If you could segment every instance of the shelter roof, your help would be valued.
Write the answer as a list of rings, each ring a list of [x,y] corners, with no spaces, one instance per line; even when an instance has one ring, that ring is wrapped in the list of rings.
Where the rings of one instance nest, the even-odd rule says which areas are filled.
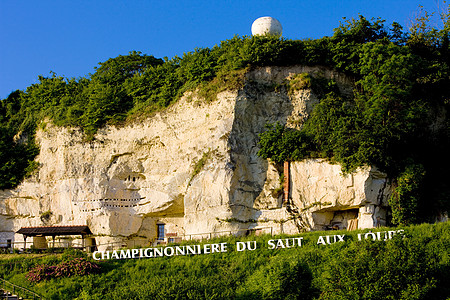
[[[88,226],[84,225],[77,226],[52,226],[30,227],[23,227],[16,232],[22,234],[26,236],[47,236],[70,235],[85,235],[92,234]]]

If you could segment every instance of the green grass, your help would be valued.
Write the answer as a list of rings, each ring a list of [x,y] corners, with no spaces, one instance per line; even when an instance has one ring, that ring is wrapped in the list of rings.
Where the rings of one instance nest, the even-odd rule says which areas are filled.
[[[357,233],[365,233],[370,230],[349,232],[345,231],[310,232],[298,236],[303,238],[302,247],[269,249],[267,240],[292,237],[286,235],[274,237],[268,235],[264,236],[232,237],[211,240],[206,243],[228,242],[228,252],[187,256],[101,261],[102,270],[100,274],[57,279],[31,284],[25,278],[26,270],[38,263],[57,264],[63,257],[48,257],[30,260],[25,258],[20,260],[21,266],[9,273],[0,272],[6,279],[35,291],[50,299],[321,299],[447,299],[450,295],[450,222],[431,225],[427,224],[405,227],[406,238],[398,236],[389,241],[358,241]],[[345,234],[345,241],[325,246],[316,244],[319,236]],[[258,247],[253,251],[236,251],[236,242],[257,241]],[[398,230],[390,228],[378,228],[371,231]],[[2,264],[10,262],[12,258],[0,259]],[[187,244],[201,244],[191,241]]]

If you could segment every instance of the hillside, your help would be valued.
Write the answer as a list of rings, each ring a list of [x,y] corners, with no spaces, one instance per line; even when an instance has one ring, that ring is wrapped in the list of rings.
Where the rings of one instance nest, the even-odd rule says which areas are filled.
[[[153,141],[145,141],[146,147],[156,149],[162,144],[158,137],[176,123],[161,125],[158,118],[188,102],[195,120],[202,108],[212,110],[200,112],[207,118],[227,99],[216,95],[234,93],[238,103],[243,93],[253,108],[246,113],[245,107],[231,106],[231,113],[238,116],[227,130],[217,129],[217,133],[233,132],[232,139],[226,136],[224,145],[218,135],[204,143],[187,145],[195,149],[195,156],[187,157],[179,186],[195,184],[195,177],[210,157],[221,160],[214,151],[219,146],[219,153],[230,150],[231,165],[225,164],[215,170],[226,177],[228,167],[234,172],[231,181],[238,193],[254,194],[240,199],[235,207],[254,208],[265,183],[255,187],[246,174],[260,174],[260,166],[265,164],[274,167],[273,181],[281,177],[281,164],[285,161],[295,162],[307,159],[317,159],[341,165],[343,174],[352,174],[360,169],[375,167],[389,179],[392,192],[388,199],[378,199],[384,210],[388,205],[392,217],[386,217],[386,223],[405,224],[436,220],[447,212],[450,204],[449,189],[445,175],[450,165],[447,153],[450,139],[448,111],[449,99],[449,22],[440,30],[419,22],[406,33],[397,22],[388,27],[380,20],[369,21],[362,17],[339,26],[333,36],[315,40],[289,40],[277,37],[235,37],[212,48],[199,49],[172,59],[159,59],[136,52],[110,59],[99,66],[94,73],[85,78],[67,79],[55,75],[39,78],[40,82],[22,91],[15,91],[0,103],[0,186],[2,190],[2,215],[8,217],[12,213],[21,218],[20,224],[42,225],[52,210],[65,210],[65,204],[58,199],[58,207],[53,208],[45,186],[57,195],[85,184],[78,182],[62,186],[61,190],[50,188],[59,173],[50,174],[47,181],[39,178],[49,165],[38,160],[49,153],[42,153],[44,137],[56,133],[64,135],[63,145],[69,149],[72,142],[94,150],[105,143],[105,133],[118,131],[147,122],[159,125]],[[143,155],[135,162],[120,163],[128,154],[122,149],[105,160],[112,173],[99,171],[100,177],[87,179],[88,183],[101,188],[102,176],[108,180],[135,181],[141,172],[139,162]],[[137,199],[126,182],[124,192],[87,191],[85,195],[64,199],[73,203],[110,199],[117,201],[131,201]],[[283,108],[271,115],[275,107],[257,107],[261,103],[285,100],[288,107],[305,92],[311,94],[315,104],[291,115]],[[279,80],[255,80],[254,74],[265,72],[270,75],[277,67],[316,70],[309,72],[298,71]],[[185,192],[170,191],[169,197],[152,204],[153,210],[140,212],[152,218],[157,210],[186,197]],[[228,197],[240,198],[225,190],[222,197],[211,197],[213,202],[199,202],[194,205],[196,211],[202,211],[200,205],[214,206]],[[36,195],[21,194],[25,186],[40,183]],[[166,212],[163,216],[171,218],[190,207],[176,205],[177,209]],[[55,213],[48,224],[74,220]],[[72,172],[95,172],[91,165],[78,165]],[[214,127],[213,123],[194,120],[191,125],[197,128]],[[256,110],[267,117],[258,119],[255,126],[247,116],[253,116]],[[276,95],[274,101],[258,102],[262,94]],[[237,221],[234,213],[217,217],[226,221]],[[249,212],[239,212],[247,223],[254,218]],[[130,219],[128,228],[145,226]],[[256,160],[256,169],[234,169],[240,166],[255,166],[252,160]],[[187,149],[169,140],[163,144]],[[176,155],[174,151],[160,150],[162,154]],[[244,131],[252,134],[251,138],[242,138]],[[124,169],[113,169],[116,162]],[[210,197],[201,193],[196,199]],[[149,231],[154,231],[154,224],[147,226]],[[361,208],[352,204],[345,209]],[[209,136],[198,133],[199,139]],[[48,152],[58,151],[49,146]],[[260,130],[267,124],[267,132]],[[61,161],[67,161],[68,157],[60,157]],[[263,207],[270,207],[271,203],[264,203]],[[75,156],[72,161],[83,161]],[[29,222],[30,213],[35,219]],[[204,181],[198,184],[208,187]]]
[[[268,122],[281,122],[291,126],[299,126],[311,112],[318,101],[316,93],[308,86],[291,92],[276,91],[272,86],[281,85],[302,73],[335,80],[343,93],[348,93],[350,81],[347,77],[335,71],[322,67],[287,66],[258,68],[248,72],[242,89],[221,92],[214,101],[206,102],[193,93],[187,94],[164,111],[156,112],[149,118],[121,126],[106,126],[98,130],[93,139],[87,142],[80,128],[62,128],[49,123],[36,131],[36,140],[40,147],[40,152],[36,159],[40,166],[33,176],[26,179],[15,189],[0,192],[2,229],[0,235],[5,240],[11,239],[22,247],[23,236],[15,233],[22,227],[49,225],[88,225],[93,235],[90,240],[102,249],[110,243],[145,245],[150,241],[158,244],[157,234],[175,238],[251,230],[276,233],[296,233],[313,229],[321,230],[331,226],[346,228],[353,222],[355,229],[386,225],[386,209],[390,190],[385,174],[369,166],[342,177],[340,166],[331,164],[323,159],[308,159],[301,162],[291,162],[285,169],[258,156],[258,140]],[[288,192],[283,193],[283,183],[289,182]]]
[[[450,295],[449,253],[450,243],[450,224],[446,222],[433,225],[428,224],[398,228],[379,228],[375,230],[350,232],[345,231],[317,232],[293,236],[273,236],[215,239],[201,243],[190,241],[183,245],[223,243],[227,244],[226,252],[196,255],[96,261],[88,259],[101,267],[100,272],[83,276],[65,277],[76,271],[65,272],[63,276],[52,277],[35,282],[37,277],[27,277],[28,272],[45,277],[35,266],[53,266],[70,263],[76,257],[84,257],[83,253],[67,252],[62,256],[53,256],[26,259],[23,255],[9,259],[0,259],[0,275],[13,282],[32,289],[48,299],[263,299],[405,299],[447,299]],[[238,251],[237,244],[248,242],[253,250]],[[328,235],[331,245],[319,243],[321,235],[324,241]],[[388,231],[396,232],[393,238],[385,240]],[[371,240],[379,231],[381,238],[380,242]],[[302,238],[300,246],[292,242],[292,238]],[[332,238],[336,235],[341,235],[342,240]],[[279,245],[272,250],[270,244]],[[47,269],[49,275],[52,269]]]

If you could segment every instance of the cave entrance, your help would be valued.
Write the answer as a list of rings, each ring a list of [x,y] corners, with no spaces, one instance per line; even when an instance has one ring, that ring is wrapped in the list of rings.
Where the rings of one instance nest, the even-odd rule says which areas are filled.
[[[358,224],[359,208],[351,208],[353,209],[339,210],[332,210],[316,212],[312,213],[315,224],[314,228],[320,230],[340,230],[345,229],[350,230],[354,230],[358,228]]]
[[[359,209],[350,209],[346,210],[342,210],[334,211],[334,215],[332,220],[330,221],[329,228],[331,229],[342,230],[340,229],[354,230],[358,228],[358,217]]]

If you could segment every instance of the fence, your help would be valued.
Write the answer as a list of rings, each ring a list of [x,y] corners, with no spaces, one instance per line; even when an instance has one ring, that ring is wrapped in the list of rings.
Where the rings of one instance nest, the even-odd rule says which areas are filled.
[[[35,249],[31,248],[23,249],[24,242],[9,242],[8,244],[0,242],[0,253],[12,253],[16,249],[22,249],[19,251],[41,251],[45,250],[50,251],[57,251],[58,249],[73,248],[83,250],[89,252],[100,248],[108,250],[114,250],[126,248],[133,248],[146,246],[150,245],[154,246],[172,243],[177,243],[186,240],[206,240],[220,237],[233,236],[243,236],[268,234],[273,235],[273,227],[261,227],[259,228],[232,230],[210,232],[206,233],[195,233],[184,235],[170,234],[169,232],[166,237],[160,240],[156,239],[143,239],[145,238],[116,242],[111,242],[87,246],[80,243],[73,243],[67,244],[67,242],[63,241],[48,242],[48,245],[54,245],[54,247],[49,247],[45,249]]]
[[[81,243],[73,243],[67,244],[67,242],[54,241],[56,242],[49,241],[46,243],[46,247],[38,248],[34,247],[33,243],[28,243],[27,248],[23,248],[24,246],[24,242],[11,242],[5,243],[0,241],[0,254],[5,254],[17,252],[21,253],[24,252],[34,252],[34,251],[38,252],[47,250],[50,251],[56,251],[59,249],[73,248],[76,249],[84,250],[88,249],[92,247],[92,245],[84,245],[80,242]]]
[[[42,297],[32,291],[14,284],[1,278],[0,279],[1,285],[1,289],[7,293],[3,296],[2,294],[4,294],[0,292],[0,298],[4,298],[9,299],[7,298],[12,296],[8,293],[9,291],[12,295],[16,295],[19,297],[23,299],[42,299]]]
[[[181,236],[183,240],[197,240],[210,239],[214,238],[234,235],[235,236],[240,236],[257,235],[268,234],[273,235],[273,228],[271,227],[264,227],[260,228],[247,229],[235,230],[231,230],[215,232],[205,233],[198,233]]]
[[[121,242],[112,242],[100,244],[96,245],[98,249],[107,250],[116,250],[126,248],[133,248],[138,247],[164,245],[172,243],[177,243],[183,241],[191,241],[193,240],[198,241],[207,240],[220,237],[232,236],[242,236],[257,235],[268,234],[273,235],[273,227],[263,227],[261,228],[246,229],[236,230],[218,231],[206,233],[196,233],[185,235],[180,235],[168,234],[165,238],[160,240],[156,239],[142,239],[132,240]]]

